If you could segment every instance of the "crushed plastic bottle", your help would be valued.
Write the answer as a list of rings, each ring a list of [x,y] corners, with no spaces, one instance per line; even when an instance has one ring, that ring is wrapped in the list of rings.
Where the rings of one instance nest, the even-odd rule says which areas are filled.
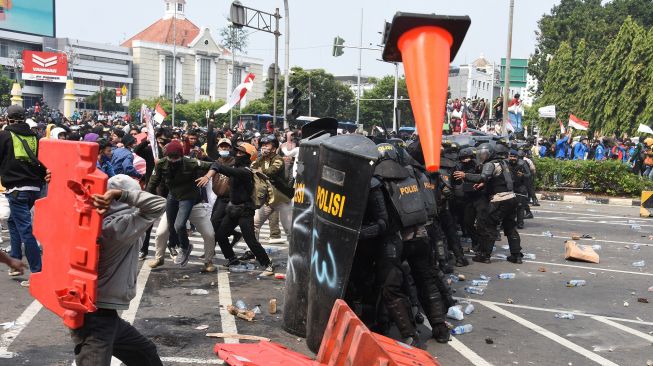
[[[653,286],[652,286],[648,288],[649,293],[650,292],[653,292]]]
[[[549,231],[546,231],[541,233],[543,234],[542,235],[547,237],[551,237],[555,236]]]
[[[192,291],[191,289],[190,295],[207,295],[209,292],[207,290],[201,289],[193,289]]]
[[[472,332],[473,330],[473,326],[470,324],[466,324],[464,325],[458,326],[451,330],[451,333],[454,335],[458,335]]]
[[[235,305],[238,309],[243,310],[248,310],[248,308],[245,302],[241,300],[238,300]]]
[[[471,286],[469,287],[465,287],[464,290],[468,293],[472,294],[483,295],[484,293],[484,289],[480,287]]]
[[[497,276],[500,279],[512,279],[516,277],[516,274],[514,273],[502,273]]]
[[[644,267],[646,266],[646,262],[643,260],[639,261],[637,261],[632,263],[632,266],[637,267]]]
[[[632,250],[640,250],[640,245],[638,244],[633,244],[631,247]]]
[[[523,259],[526,260],[534,260],[536,259],[536,255],[531,253],[526,253],[528,254],[523,254]]]
[[[448,309],[447,313],[447,317],[452,319],[459,320],[463,320],[464,318],[464,314],[459,305],[455,305],[457,306],[452,306]]]
[[[505,260],[507,259],[507,255],[503,254],[497,254],[494,256],[498,259]]]
[[[490,279],[490,277],[482,274],[478,277],[482,280],[486,280],[489,281]]]
[[[489,281],[487,280],[472,280],[471,282],[471,286],[487,286],[489,283]]]
[[[631,229],[635,230],[639,230],[641,229],[641,225],[636,224],[632,224],[631,226],[630,224]]]
[[[505,250],[509,250],[509,245],[503,245],[502,244],[501,249]]]
[[[584,280],[571,280],[566,283],[567,288],[568,287],[575,287],[584,286],[586,285],[586,281]]]
[[[471,304],[467,304],[463,311],[465,315],[469,315],[474,312],[475,308],[473,304],[469,303]]]
[[[254,307],[255,308],[251,310],[255,313],[253,314],[260,314],[261,312],[261,310],[259,306],[258,305]]]
[[[279,251],[279,248],[273,247],[269,247],[265,248],[265,250],[268,255],[273,254]]]
[[[555,316],[556,318],[561,319],[565,319],[574,320],[575,318],[574,314],[572,313],[556,313]]]
[[[602,246],[597,244],[598,245],[592,245],[591,248],[595,251],[600,251],[602,248]]]
[[[456,283],[459,282],[459,278],[458,275],[452,274],[450,274],[449,276],[449,280],[450,279],[452,283]]]

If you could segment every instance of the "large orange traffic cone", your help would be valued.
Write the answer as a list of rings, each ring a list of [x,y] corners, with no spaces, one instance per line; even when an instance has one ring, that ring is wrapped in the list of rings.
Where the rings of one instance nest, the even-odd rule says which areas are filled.
[[[385,37],[386,44],[383,55],[385,61],[403,61],[407,87],[427,170],[433,172],[438,170],[440,165],[440,156],[447,90],[449,63],[455,56],[471,22],[468,17],[453,17],[418,14],[397,13]]]

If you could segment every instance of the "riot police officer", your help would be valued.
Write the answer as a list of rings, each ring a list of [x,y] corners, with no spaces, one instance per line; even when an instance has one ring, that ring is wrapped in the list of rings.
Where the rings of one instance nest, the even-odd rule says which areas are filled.
[[[462,219],[461,224],[463,231],[470,237],[472,244],[472,248],[476,253],[479,248],[479,238],[476,223],[477,218],[483,216],[487,210],[487,201],[484,188],[475,188],[473,183],[463,179],[465,173],[476,174],[480,173],[480,166],[476,161],[476,153],[475,149],[471,147],[460,149],[459,156],[459,162],[453,175],[454,179],[454,186],[456,190],[461,192],[463,198],[459,201],[462,212]]]
[[[519,159],[517,150],[511,149],[509,153],[508,161],[512,180],[513,180],[513,190],[516,196],[517,204],[518,202],[516,220],[518,229],[523,229],[524,225],[524,221],[525,211],[528,206],[528,193],[527,184],[531,177],[530,169],[524,160]]]
[[[464,255],[457,229],[458,225],[452,210],[453,201],[455,197],[455,192],[453,184],[453,172],[457,162],[458,148],[452,144],[443,144],[443,151],[441,161],[441,166],[439,172],[440,176],[441,204],[442,208],[439,212],[439,224],[446,237],[448,249],[453,252],[455,259],[455,264],[458,268],[469,264]],[[444,273],[452,273],[453,269],[447,263],[447,266],[440,266]]]
[[[506,259],[513,263],[521,264],[523,255],[521,252],[520,237],[516,229],[516,222],[517,200],[513,188],[513,181],[508,164],[505,160],[509,151],[508,147],[498,142],[493,146],[488,143],[479,146],[479,162],[483,164],[480,174],[463,173],[462,178],[467,181],[475,183],[477,188],[485,186],[489,201],[488,214],[480,217],[478,223],[480,249],[472,260],[483,263],[490,263],[490,258],[498,232],[497,227],[500,223],[508,240],[511,255]]]

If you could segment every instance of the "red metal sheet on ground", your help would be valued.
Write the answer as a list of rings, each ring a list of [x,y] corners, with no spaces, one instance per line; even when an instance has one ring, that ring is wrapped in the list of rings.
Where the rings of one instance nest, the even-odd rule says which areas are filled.
[[[320,366],[323,365],[303,355],[290,350],[283,346],[272,342],[263,341],[258,343],[230,344],[216,344],[214,348],[214,352],[229,365],[234,366]]]
[[[33,228],[35,236],[43,248],[42,263],[42,272],[30,275],[30,293],[44,306],[62,318],[67,327],[74,329],[83,326],[83,313],[95,311],[99,249],[97,239],[101,231],[102,217],[92,208],[89,195],[105,193],[107,183],[107,176],[96,168],[98,145],[94,143],[42,139],[39,144],[39,160],[51,171],[52,177],[46,197],[36,202]]]

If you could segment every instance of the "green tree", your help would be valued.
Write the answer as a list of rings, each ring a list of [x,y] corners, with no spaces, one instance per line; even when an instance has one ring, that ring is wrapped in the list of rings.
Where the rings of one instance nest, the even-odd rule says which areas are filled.
[[[262,99],[258,99],[248,102],[247,104],[241,111],[242,114],[272,114],[271,105]]]
[[[363,94],[362,99],[384,99],[379,101],[361,100],[361,122],[367,127],[375,125],[386,126],[389,130],[392,126],[393,116],[394,76],[388,75],[379,80],[372,89],[367,91]],[[398,108],[400,112],[401,120],[400,122],[401,126],[414,126],[414,119],[411,106],[408,95],[405,78],[398,79]]]
[[[8,107],[11,103],[10,99],[11,97],[11,90],[13,86],[14,80],[8,77],[9,71],[0,65],[0,107]]]
[[[229,50],[235,50],[243,54],[247,53],[248,38],[249,34],[245,32],[244,28],[239,28],[230,26],[226,26],[219,30],[219,42],[221,46],[226,48]]]
[[[125,108],[121,105],[116,103],[116,94],[115,89],[111,88],[102,88],[102,111],[121,111]],[[99,109],[99,105],[100,91],[99,91],[85,98],[87,103],[94,105],[95,107]]]

